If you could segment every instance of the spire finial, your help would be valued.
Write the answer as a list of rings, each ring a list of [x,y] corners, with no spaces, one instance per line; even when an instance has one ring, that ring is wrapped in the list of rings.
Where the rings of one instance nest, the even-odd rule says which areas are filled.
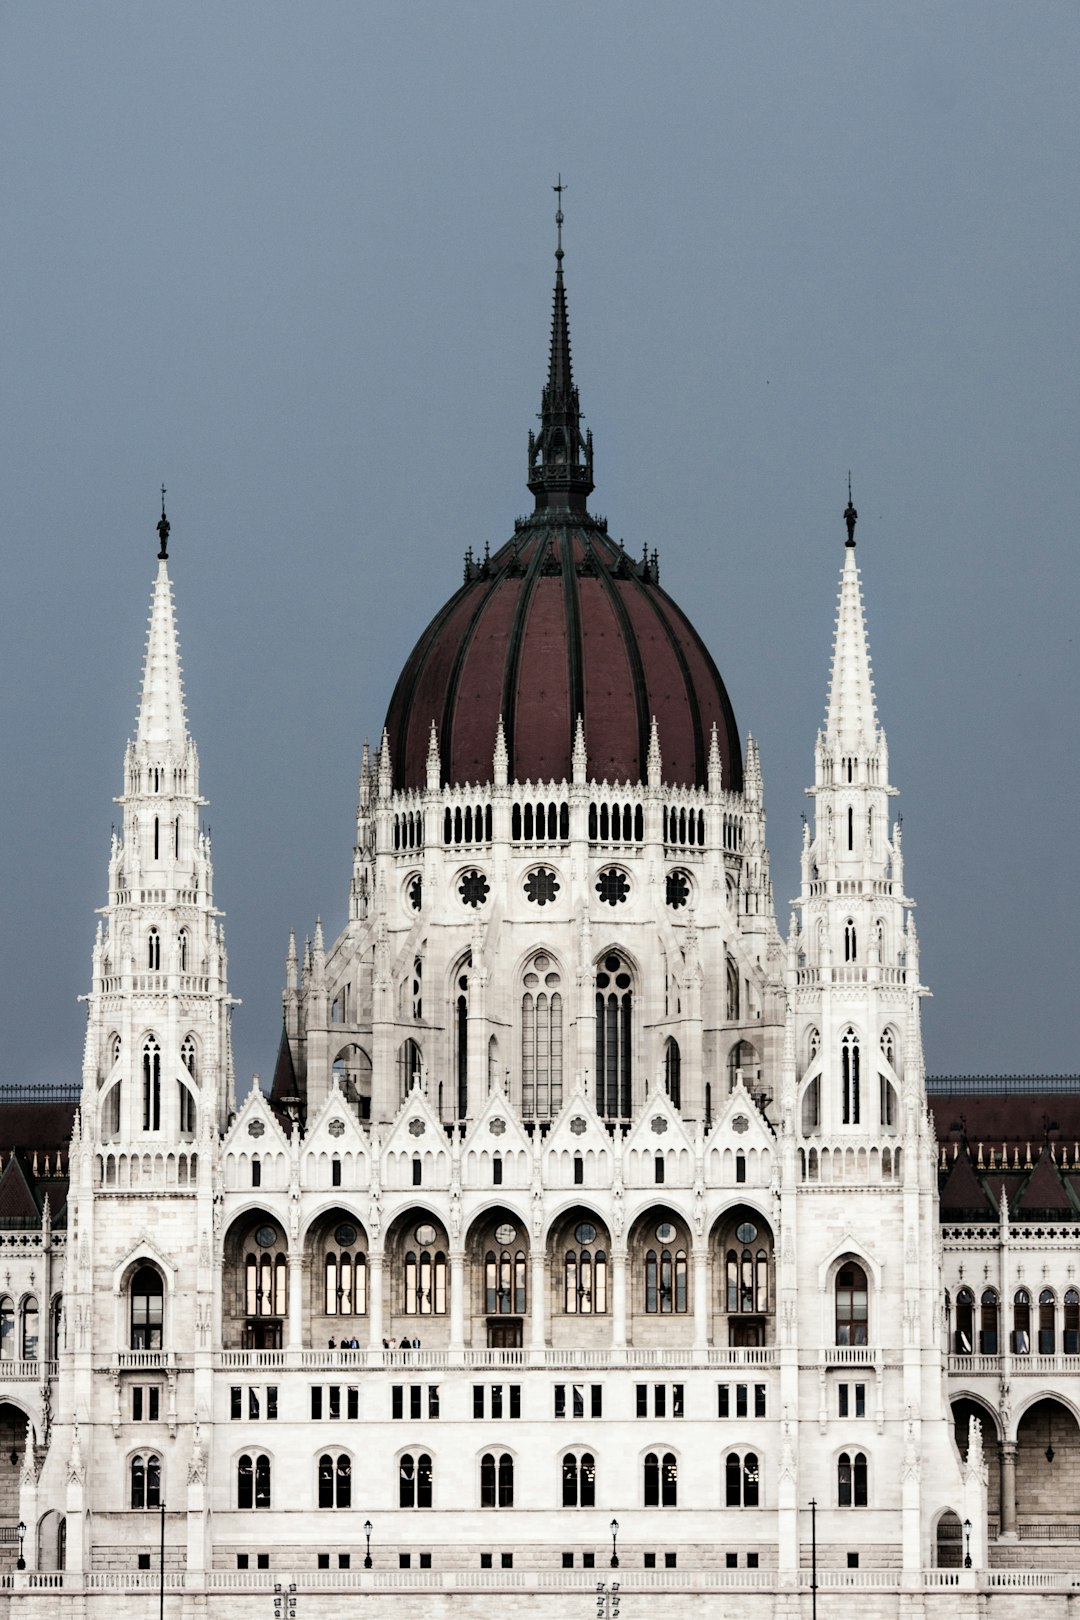
[[[166,486],[162,483],[161,490],[161,517],[156,527],[160,542],[158,560],[167,560],[167,544],[170,531],[170,525],[165,512],[165,504]]]
[[[848,492],[849,498],[847,507],[844,514],[844,519],[847,527],[848,535],[846,545],[853,548],[855,544],[855,528],[858,514],[852,502],[851,475],[849,470],[848,479]]]
[[[564,221],[564,216],[561,205],[561,197],[564,190],[568,188],[561,182],[561,171],[558,176],[557,184],[552,188],[558,196],[557,210],[556,214],[557,236],[556,258],[557,266],[560,271],[564,254],[562,243],[562,228]]]

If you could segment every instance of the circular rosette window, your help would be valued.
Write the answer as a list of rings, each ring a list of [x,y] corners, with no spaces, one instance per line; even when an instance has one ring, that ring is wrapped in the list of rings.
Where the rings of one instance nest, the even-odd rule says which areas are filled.
[[[554,903],[561,887],[555,872],[551,869],[542,866],[534,869],[528,873],[524,881],[524,892],[529,902],[542,907]]]
[[[486,903],[490,890],[489,882],[484,873],[476,869],[470,869],[462,874],[458,887],[459,896],[464,904],[475,909],[481,907]]]
[[[625,873],[617,867],[609,867],[602,870],[598,875],[595,886],[596,891],[601,901],[614,907],[625,902],[630,894],[630,882]]]

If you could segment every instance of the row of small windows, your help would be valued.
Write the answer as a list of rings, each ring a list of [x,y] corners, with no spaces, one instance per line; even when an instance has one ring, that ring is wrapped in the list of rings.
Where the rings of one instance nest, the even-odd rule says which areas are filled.
[[[1022,1287],[1013,1295],[1010,1349],[1014,1355],[1030,1355],[1033,1344],[1038,1355],[1056,1354],[1058,1305],[1056,1292],[1050,1288],[1041,1289],[1036,1299],[1028,1289]],[[1000,1300],[996,1290],[988,1287],[981,1292],[977,1309],[974,1291],[965,1286],[956,1295],[953,1343],[957,1354],[972,1354],[976,1341],[976,1318],[979,1354],[996,1355],[999,1351]],[[1062,1296],[1061,1319],[1061,1348],[1065,1355],[1080,1355],[1080,1291],[1070,1286]],[[946,1310],[950,1304],[946,1294]]]
[[[349,1509],[352,1505],[353,1460],[347,1452],[324,1452],[316,1460],[316,1496],[318,1509]],[[761,1505],[761,1466],[756,1452],[728,1452],[723,1464],[724,1506],[754,1508]],[[405,1452],[398,1459],[398,1506],[407,1509],[432,1509],[434,1489],[434,1463],[430,1452]],[[642,1497],[644,1507],[678,1507],[678,1458],[673,1451],[648,1451],[642,1463]],[[272,1465],[269,1455],[242,1453],[236,1466],[236,1505],[239,1510],[270,1509],[272,1497]],[[591,1451],[570,1451],[563,1456],[560,1467],[562,1506],[587,1508],[596,1506],[597,1464]],[[515,1460],[511,1453],[493,1451],[482,1454],[479,1465],[480,1508],[510,1508],[514,1506]],[[160,1508],[162,1500],[162,1462],[157,1453],[137,1453],[129,1462],[129,1503],[136,1510]],[[839,1508],[868,1506],[868,1467],[865,1453],[843,1451],[836,1461],[836,1501]]]
[[[152,971],[161,971],[161,935],[158,929],[152,926],[148,931],[146,960],[148,969]],[[177,958],[177,968],[182,973],[186,973],[189,967],[190,945],[190,937],[186,929],[180,929],[176,939]]]
[[[522,1415],[522,1385],[497,1383],[472,1385],[472,1415],[475,1420],[519,1420]],[[441,1409],[439,1384],[391,1385],[391,1418],[395,1421],[438,1421]],[[313,1421],[358,1421],[360,1414],[359,1385],[311,1385],[310,1414]],[[636,1384],[635,1389],[635,1416],[639,1419],[681,1419],[685,1414],[685,1386],[681,1383]],[[717,1416],[722,1419],[765,1418],[767,1411],[767,1385],[738,1383],[717,1385]],[[603,1417],[603,1387],[599,1384],[558,1384],[553,1387],[553,1414],[556,1419]],[[233,1386],[230,1391],[230,1420],[276,1421],[280,1412],[278,1386]],[[132,1416],[134,1421],[158,1421],[160,1409],[160,1386],[136,1386],[132,1390]],[[854,1403],[849,1412],[849,1384],[839,1384],[839,1416],[865,1416],[865,1384],[854,1384]]]

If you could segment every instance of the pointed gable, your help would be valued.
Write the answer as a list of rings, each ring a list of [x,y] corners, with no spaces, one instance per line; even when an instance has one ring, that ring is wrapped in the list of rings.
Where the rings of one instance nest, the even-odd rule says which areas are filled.
[[[623,1150],[624,1175],[627,1185],[633,1187],[662,1185],[687,1187],[692,1183],[694,1162],[693,1143],[680,1116],[663,1090],[657,1086],[652,1093],[642,1114],[635,1122],[625,1142]],[[658,1160],[662,1161],[662,1170],[658,1170]]]
[[[29,1220],[35,1223],[40,1220],[40,1211],[19,1158],[12,1152],[0,1178],[0,1222]]]
[[[497,1156],[502,1165],[502,1186],[524,1188],[530,1184],[532,1169],[532,1144],[523,1129],[515,1107],[511,1106],[505,1093],[498,1084],[488,1098],[462,1144],[464,1167],[463,1179],[466,1185],[487,1187],[493,1184],[492,1166]]]
[[[1022,1189],[1009,1204],[1014,1216],[1034,1218],[1075,1218],[1077,1211],[1058,1167],[1045,1147],[1036,1166]]]
[[[972,1165],[969,1153],[965,1150],[954,1160],[940,1192],[940,1206],[943,1217],[970,1219],[991,1219],[996,1212]]]

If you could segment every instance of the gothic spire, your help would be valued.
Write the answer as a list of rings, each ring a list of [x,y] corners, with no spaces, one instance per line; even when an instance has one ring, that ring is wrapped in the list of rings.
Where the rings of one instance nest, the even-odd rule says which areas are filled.
[[[542,396],[540,435],[529,432],[528,485],[535,498],[537,511],[551,507],[584,513],[588,495],[594,486],[592,476],[593,460],[591,432],[582,436],[579,394],[573,383],[567,302],[563,273],[562,229],[564,218],[560,199],[565,188],[560,178],[554,189],[558,197],[556,267],[548,377]]]
[[[135,742],[160,748],[167,744],[183,751],[188,740],[180,657],[171,584],[167,564],[167,541],[169,530],[163,499],[162,516],[157,527],[160,540],[158,568],[152,597],[141,695]]]
[[[853,750],[872,747],[877,737],[878,724],[859,573],[855,559],[854,530],[855,512],[849,492],[849,502],[845,518],[849,531],[841,579],[826,716],[825,735],[827,744]]]

